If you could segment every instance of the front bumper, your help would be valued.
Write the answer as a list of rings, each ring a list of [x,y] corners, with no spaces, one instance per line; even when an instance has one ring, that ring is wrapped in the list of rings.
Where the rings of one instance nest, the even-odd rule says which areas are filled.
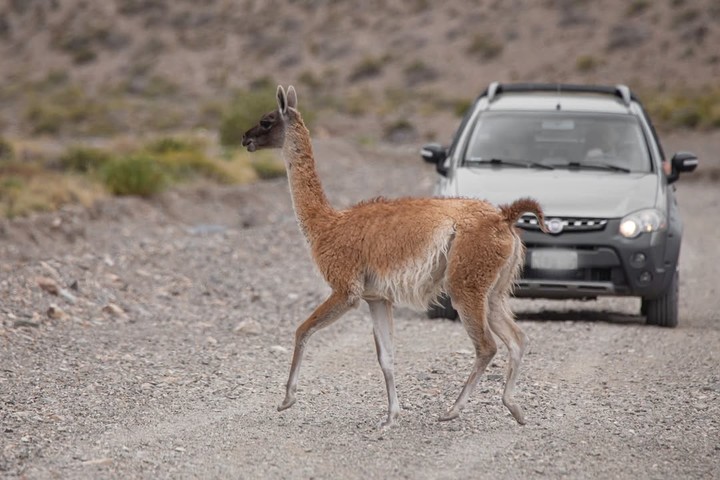
[[[648,298],[658,297],[666,290],[677,267],[678,253],[668,248],[668,231],[642,234],[634,239],[628,239],[618,234],[620,219],[610,219],[603,230],[588,232],[568,232],[557,235],[551,235],[536,231],[521,230],[521,235],[527,251],[523,271],[514,291],[515,297],[552,298],[593,298],[606,295],[623,296],[640,296]],[[577,268],[572,270],[546,269],[533,269],[531,261],[533,252],[542,249],[567,249],[577,252]],[[642,256],[645,261],[637,261]]]

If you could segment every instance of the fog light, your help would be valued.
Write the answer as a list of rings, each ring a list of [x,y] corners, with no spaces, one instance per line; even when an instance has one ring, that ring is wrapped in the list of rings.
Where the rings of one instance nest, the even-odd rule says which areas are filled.
[[[636,267],[640,267],[644,265],[646,261],[646,257],[644,253],[640,252],[637,252],[632,255],[631,260],[631,264]]]
[[[650,272],[645,271],[640,274],[639,279],[640,283],[648,283],[652,280],[652,276]]]

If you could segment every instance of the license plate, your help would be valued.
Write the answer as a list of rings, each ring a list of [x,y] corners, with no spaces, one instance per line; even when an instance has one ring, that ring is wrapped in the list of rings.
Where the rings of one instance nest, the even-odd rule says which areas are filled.
[[[546,270],[575,270],[578,266],[577,252],[573,250],[551,249],[535,250],[531,252],[530,265],[531,269]]]

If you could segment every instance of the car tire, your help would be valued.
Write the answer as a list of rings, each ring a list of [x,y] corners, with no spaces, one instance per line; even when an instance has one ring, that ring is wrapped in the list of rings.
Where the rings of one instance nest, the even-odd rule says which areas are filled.
[[[662,296],[651,299],[647,299],[643,298],[641,309],[646,312],[647,320],[647,324],[670,328],[674,328],[678,325],[679,305],[679,273],[676,271],[667,290]]]
[[[430,305],[427,311],[427,316],[432,319],[439,318],[443,318],[451,320],[458,320],[458,313],[452,306],[451,301],[449,296],[442,294],[437,300],[437,302]]]

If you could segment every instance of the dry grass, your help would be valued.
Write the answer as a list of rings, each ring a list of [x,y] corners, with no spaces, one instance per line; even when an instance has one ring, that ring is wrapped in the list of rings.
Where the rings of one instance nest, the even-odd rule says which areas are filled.
[[[105,189],[97,182],[86,176],[78,174],[68,174],[45,170],[38,167],[23,165],[6,164],[0,167],[0,216],[10,218],[26,215],[33,212],[55,210],[66,204],[72,203],[89,206],[98,199],[107,196]]]
[[[720,128],[720,87],[709,87],[704,89],[691,90],[683,89],[664,91],[654,89],[641,91],[641,96],[650,116],[659,127],[667,130],[679,128],[702,129],[709,129]]]
[[[221,149],[207,136],[187,134],[169,137],[161,137],[142,142],[132,137],[119,137],[105,143],[104,147],[75,144],[64,149],[52,148],[37,140],[1,140],[7,154],[0,159],[0,217],[18,217],[34,212],[55,210],[65,204],[91,205],[96,199],[112,195],[135,195],[149,197],[167,188],[203,179],[220,184],[241,184],[284,175],[284,165],[273,152],[261,152],[251,155],[243,150]]]

